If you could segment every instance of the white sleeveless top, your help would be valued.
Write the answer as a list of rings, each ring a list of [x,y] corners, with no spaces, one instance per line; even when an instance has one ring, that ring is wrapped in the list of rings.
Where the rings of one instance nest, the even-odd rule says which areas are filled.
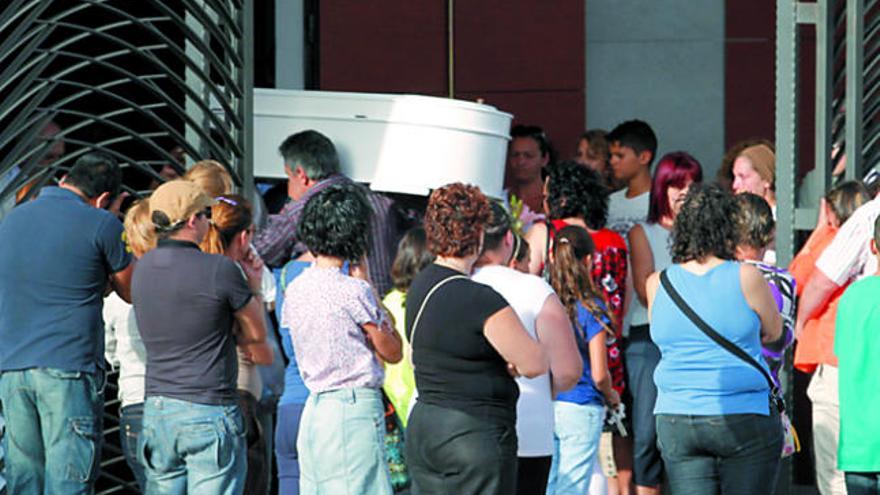
[[[670,248],[670,241],[671,231],[663,227],[659,224],[654,224],[643,222],[639,223],[645,233],[653,258],[655,271],[659,271],[666,268],[672,264]],[[647,309],[639,300],[633,291],[631,302],[628,313],[631,326],[645,325],[649,323]]]

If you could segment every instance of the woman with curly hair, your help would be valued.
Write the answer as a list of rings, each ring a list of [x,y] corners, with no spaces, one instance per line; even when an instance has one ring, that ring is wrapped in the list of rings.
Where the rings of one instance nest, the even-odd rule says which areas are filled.
[[[651,274],[646,283],[651,337],[660,349],[661,357],[654,376],[658,391],[655,409],[658,443],[665,466],[670,494],[764,493],[775,484],[784,434],[778,412],[770,399],[770,387],[765,377],[769,371],[762,359],[761,343],[777,341],[781,337],[782,323],[770,290],[760,272],[752,265],[735,261],[738,232],[739,205],[733,196],[718,186],[691,185],[673,227],[672,238],[672,265],[662,272]],[[762,372],[708,337],[672,298],[675,293],[714,331],[747,354]],[[668,279],[661,284],[661,273]]]
[[[702,169],[700,163],[688,153],[680,151],[667,154],[659,160],[652,180],[647,221],[636,224],[628,233],[633,287],[628,313],[629,334],[625,350],[627,381],[632,399],[630,410],[634,445],[633,468],[633,477],[640,494],[657,493],[662,482],[663,467],[660,453],[656,446],[655,418],[653,413],[657,392],[654,382],[654,371],[660,359],[660,351],[650,337],[646,304],[646,280],[651,273],[664,269],[672,263],[669,248],[669,240],[673,223],[690,185],[702,181]]]
[[[379,299],[367,278],[363,259],[367,251],[370,216],[370,207],[361,191],[352,185],[331,186],[312,197],[305,205],[298,226],[298,236],[316,258],[313,266],[307,268],[287,286],[281,324],[289,328],[296,360],[303,380],[310,392],[300,422],[297,443],[300,471],[300,494],[329,493],[392,494],[392,489],[385,459],[384,434],[384,409],[381,389],[384,379],[382,361],[394,363],[401,359],[401,340],[379,303]],[[350,277],[342,272],[345,262],[353,264]]]
[[[535,377],[548,372],[547,357],[539,344],[530,337],[517,315],[505,299],[489,287],[470,280],[469,276],[481,251],[484,229],[490,218],[489,202],[477,187],[454,183],[435,190],[430,196],[424,223],[429,249],[437,258],[416,276],[407,292],[406,332],[412,348],[418,397],[408,423],[406,448],[408,465],[413,479],[413,492],[422,494],[451,493],[510,494],[516,490],[517,462],[516,408],[519,391],[513,376]]]

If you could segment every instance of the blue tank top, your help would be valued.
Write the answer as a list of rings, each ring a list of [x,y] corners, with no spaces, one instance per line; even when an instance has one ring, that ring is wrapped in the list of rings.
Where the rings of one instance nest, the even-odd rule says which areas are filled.
[[[715,415],[738,414],[769,414],[769,390],[766,380],[759,371],[719,346],[694,325],[676,306],[661,285],[657,291],[652,310],[650,332],[662,355],[654,376],[658,391],[654,414]],[[697,314],[717,332],[744,350],[757,361],[764,365],[761,352],[759,317],[748,305],[742,292],[740,280],[740,263],[727,261],[700,275],[686,271],[679,265],[672,265],[667,270],[670,282]]]

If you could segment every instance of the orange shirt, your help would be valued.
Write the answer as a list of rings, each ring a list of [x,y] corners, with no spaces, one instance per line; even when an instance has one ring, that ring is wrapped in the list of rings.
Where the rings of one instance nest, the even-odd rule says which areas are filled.
[[[816,316],[806,322],[795,349],[794,367],[807,373],[813,373],[819,364],[828,364],[836,367],[838,363],[834,350],[835,319],[839,300],[844,291],[845,287],[840,287],[829,299]],[[828,226],[819,229],[792,261],[789,267],[789,271],[796,279],[798,296],[799,297],[815,270],[815,262],[832,241],[838,229]]]

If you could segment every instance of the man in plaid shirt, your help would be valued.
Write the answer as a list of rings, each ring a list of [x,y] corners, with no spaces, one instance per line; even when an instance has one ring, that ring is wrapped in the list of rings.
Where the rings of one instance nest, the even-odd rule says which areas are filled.
[[[273,268],[283,266],[286,262],[308,251],[297,237],[296,228],[302,211],[309,198],[331,185],[351,183],[351,179],[340,173],[338,156],[334,144],[325,136],[313,129],[290,135],[278,148],[284,160],[285,173],[288,177],[288,195],[291,199],[278,214],[270,215],[268,222],[255,237],[253,243],[265,263]],[[370,237],[370,249],[367,257],[370,277],[381,296],[391,288],[390,269],[400,234],[393,201],[382,195],[365,188],[366,196],[373,210]]]

